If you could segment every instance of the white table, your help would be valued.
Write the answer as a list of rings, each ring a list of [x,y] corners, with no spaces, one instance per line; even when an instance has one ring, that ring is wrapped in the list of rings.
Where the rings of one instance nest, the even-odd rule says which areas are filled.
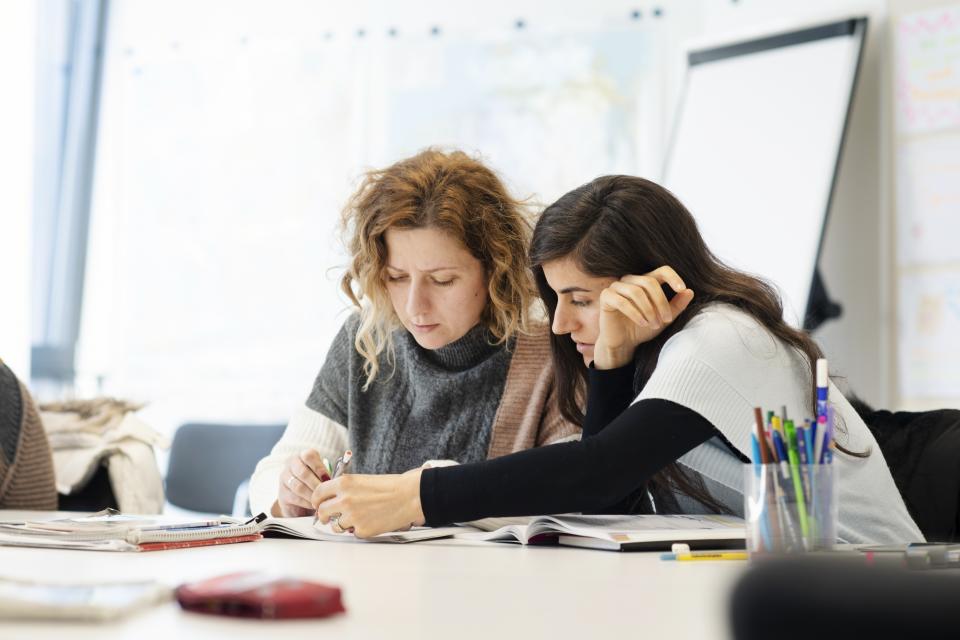
[[[259,542],[143,553],[116,553],[0,547],[0,575],[13,578],[76,581],[156,579],[172,585],[242,570],[271,570],[342,587],[347,612],[331,618],[305,621],[260,621],[187,613],[172,602],[146,610],[117,623],[93,624],[15,622],[0,621],[0,638],[114,638],[183,640],[189,638],[334,638],[338,640],[464,638],[694,638],[708,640],[728,637],[728,603],[731,586],[747,565],[741,562],[661,562],[658,553],[620,553],[557,547],[480,546],[438,541],[398,545],[266,539]],[[16,519],[24,514],[0,511],[0,520]]]

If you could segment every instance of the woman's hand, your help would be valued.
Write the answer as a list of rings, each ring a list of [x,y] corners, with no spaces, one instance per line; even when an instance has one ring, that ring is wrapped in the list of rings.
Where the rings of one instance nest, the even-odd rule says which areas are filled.
[[[358,538],[368,538],[385,532],[402,530],[424,524],[425,520],[420,501],[420,480],[422,469],[417,468],[400,475],[370,475],[348,474],[318,485],[310,500],[316,507],[317,518],[325,524],[336,515],[336,522],[341,530],[352,530]]]
[[[321,483],[330,479],[319,453],[311,448],[291,457],[287,461],[279,477],[278,499],[274,507],[282,517],[298,517],[312,515],[314,508],[311,499],[313,492]]]
[[[611,369],[626,365],[632,358],[637,346],[656,337],[682,313],[693,299],[693,291],[688,289],[677,273],[670,266],[663,266],[644,275],[628,275],[613,283],[600,293],[600,331],[594,350],[594,366],[598,369]],[[665,283],[674,290],[675,294],[669,302],[661,287]]]

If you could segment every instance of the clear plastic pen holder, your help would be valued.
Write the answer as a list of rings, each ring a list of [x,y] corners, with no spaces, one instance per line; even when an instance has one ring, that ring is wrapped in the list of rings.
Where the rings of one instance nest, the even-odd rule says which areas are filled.
[[[833,549],[837,537],[838,507],[837,472],[833,464],[817,465],[800,465],[778,464],[756,465],[744,465],[744,490],[747,549],[752,553],[790,553]]]

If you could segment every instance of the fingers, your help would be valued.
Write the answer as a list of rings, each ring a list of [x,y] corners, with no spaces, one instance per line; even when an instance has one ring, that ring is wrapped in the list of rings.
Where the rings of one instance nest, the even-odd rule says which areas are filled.
[[[629,283],[621,281],[612,283],[603,293],[610,292],[606,297],[601,293],[601,302],[605,303],[605,310],[616,308],[640,326],[649,326],[653,328],[659,328],[671,322],[673,318],[669,303],[658,282],[650,278],[636,277]],[[640,318],[628,311],[631,307],[640,313]],[[622,301],[618,301],[618,296]]]
[[[278,494],[278,498],[281,503],[306,509],[314,508],[309,499],[309,492],[306,491],[306,487],[295,478],[291,476],[281,483]]]
[[[312,491],[318,485],[325,479],[330,479],[319,453],[312,449],[308,449],[299,453],[298,455],[290,459],[288,466],[289,470]]]
[[[679,316],[679,314],[683,312],[694,298],[694,293],[691,289],[686,289],[676,294],[670,302],[670,306],[674,316],[675,317]]]
[[[343,514],[345,506],[338,497],[338,492],[343,477],[321,484],[313,493],[310,500],[319,520],[324,523],[328,522],[331,517],[338,514]]]
[[[663,266],[644,275],[628,275],[610,286],[632,301],[643,314],[653,328],[659,328],[672,322],[692,301],[693,293],[675,271],[670,266]],[[668,301],[661,284],[667,284],[677,293]],[[655,310],[655,316],[648,311],[646,302]],[[645,300],[641,293],[641,289],[646,295]]]
[[[312,510],[313,506],[309,498],[314,490],[323,480],[330,479],[319,455],[315,450],[306,450],[288,459],[280,478],[280,486],[278,492],[278,499],[281,504],[281,508],[290,511],[294,508],[299,509]]]
[[[319,514],[321,505],[337,497],[345,483],[349,483],[348,476],[341,476],[335,479],[321,483],[314,489],[309,498],[310,507],[317,509]]]
[[[658,283],[667,284],[677,293],[687,288],[684,282],[672,267],[664,265],[642,276],[625,276],[624,281],[627,278],[648,277],[657,281]]]
[[[601,308],[605,311],[618,311],[639,326],[647,326],[650,322],[648,318],[656,317],[656,313],[643,292],[640,292],[640,299],[634,299],[638,295],[631,290],[631,286],[620,283],[613,283],[601,292],[600,296]],[[622,285],[617,287],[614,285]]]

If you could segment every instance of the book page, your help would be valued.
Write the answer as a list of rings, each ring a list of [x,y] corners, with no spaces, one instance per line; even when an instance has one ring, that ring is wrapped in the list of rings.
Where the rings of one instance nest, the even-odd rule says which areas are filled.
[[[650,541],[669,541],[676,538],[695,538],[700,539],[745,537],[745,528],[743,520],[732,516],[716,515],[562,515],[542,517],[533,525],[532,535],[547,532],[554,532],[624,542],[645,540]]]
[[[416,527],[407,531],[397,531],[384,533],[365,540],[358,538],[351,533],[342,533],[334,531],[331,525],[315,521],[313,516],[307,516],[296,518],[269,518],[263,522],[262,531],[267,532],[272,532],[299,538],[313,540],[349,542],[389,542],[400,543],[448,537],[464,529],[460,527],[444,527],[440,528]]]

